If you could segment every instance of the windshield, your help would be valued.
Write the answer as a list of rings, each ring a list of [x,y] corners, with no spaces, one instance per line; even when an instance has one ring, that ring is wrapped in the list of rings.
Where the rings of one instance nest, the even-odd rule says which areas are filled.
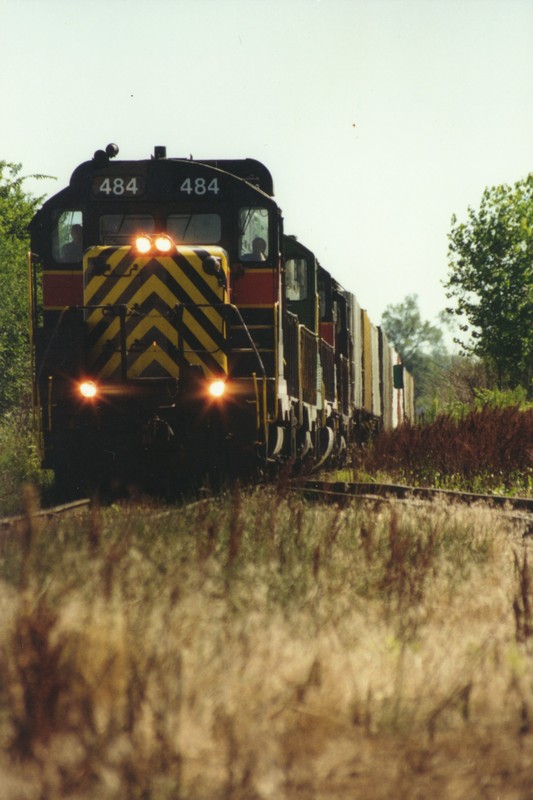
[[[107,245],[125,245],[130,244],[133,236],[144,233],[153,233],[155,229],[154,217],[148,215],[138,214],[134,215],[112,214],[100,216],[99,229],[101,243]]]
[[[177,245],[182,244],[215,244],[220,242],[221,236],[221,217],[217,214],[201,213],[199,214],[172,214],[167,217],[166,224],[156,226],[153,216],[146,214],[108,214],[100,216],[99,227],[100,243],[107,245],[125,245],[130,244],[133,237],[140,234],[148,234],[166,231]]]
[[[173,214],[168,216],[167,221],[167,232],[177,244],[215,244],[219,242],[221,237],[221,217],[217,214],[201,213],[199,214]]]

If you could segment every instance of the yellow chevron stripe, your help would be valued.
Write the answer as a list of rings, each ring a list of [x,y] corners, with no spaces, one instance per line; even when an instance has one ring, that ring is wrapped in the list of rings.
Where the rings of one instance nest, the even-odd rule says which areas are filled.
[[[130,300],[131,305],[137,303],[153,292],[157,294],[172,308],[176,301],[175,297],[156,276],[152,276],[139,290]],[[119,333],[120,327],[120,319],[117,317],[111,321],[102,335],[94,344],[90,353],[90,358],[95,358],[100,353],[105,342]],[[101,320],[103,313],[102,308],[97,308],[88,314],[87,323],[89,331]],[[106,302],[110,302],[109,294],[105,299]]]
[[[197,304],[207,304],[206,298],[191,281],[185,277],[174,260],[170,257],[158,257],[157,262],[166,269],[177,282],[184,287],[191,300]],[[158,276],[152,276],[147,283],[143,283],[139,288],[139,292],[147,295],[151,288],[163,297],[171,308],[175,303],[175,298]],[[93,276],[85,288],[85,304],[89,305],[92,298],[111,276]],[[124,291],[124,287],[120,280],[120,275],[110,280],[110,289],[101,302],[112,305]],[[129,248],[120,248],[108,257],[106,264],[111,271],[117,268],[129,252]],[[202,265],[202,260],[193,250],[182,252],[198,274],[201,275]],[[202,310],[213,324],[220,329],[221,317],[211,306]],[[214,284],[211,288],[216,292],[223,303],[225,290],[219,286],[216,280],[210,276],[205,276],[210,278],[209,282],[205,280],[206,285]],[[137,258],[128,265],[129,270],[135,263],[141,270],[152,258]],[[138,293],[128,301],[130,305],[139,302]],[[152,287],[154,281],[159,282],[160,288]],[[131,280],[131,275],[126,275],[127,279]],[[222,265],[226,266],[225,258]],[[89,257],[93,251],[88,252]]]
[[[214,247],[208,247],[209,252],[216,257],[220,259],[221,265],[226,277],[228,277],[230,273],[229,263],[226,251],[221,247]],[[189,257],[196,259],[200,258],[195,253],[195,248],[191,247],[185,247],[186,255],[189,259]],[[220,287],[221,294],[226,291],[223,287]],[[214,277],[213,280],[218,285],[218,283]]]
[[[177,298],[172,292],[161,280],[158,275],[152,275],[146,282],[142,284],[128,302],[129,308],[136,304],[141,305],[150,294],[155,293],[165,301],[169,309],[173,309],[177,302]]]
[[[185,309],[184,316],[184,327],[192,332],[200,342],[205,350],[213,354],[213,357],[217,358],[217,354],[223,353],[218,346],[206,332],[202,326],[198,324],[187,309]]]
[[[178,248],[180,255],[184,256],[195,270],[218,296],[223,300],[226,291],[224,287],[220,286],[217,280],[214,276],[209,276],[203,272],[203,264],[202,259],[198,255],[193,248],[185,246],[180,246]],[[229,267],[225,251],[220,248],[208,248],[216,257],[220,259],[222,268],[227,279],[229,272]]]
[[[93,279],[85,289],[84,300],[84,305],[89,306],[94,295],[104,286],[109,283],[109,286],[106,295],[100,299],[99,305],[113,305],[117,299],[124,290],[124,284],[113,281],[113,283],[109,282],[109,277],[103,278],[99,277]],[[89,321],[93,315],[101,314],[101,309],[97,308],[87,313],[87,320]]]
[[[131,275],[121,280],[121,276],[111,279],[109,275],[104,277],[98,276],[90,281],[85,293],[85,305],[89,305],[92,297],[107,281],[109,284],[109,288],[104,298],[99,301],[101,305],[106,304],[113,305],[124,291],[126,285],[123,281],[131,282]]]
[[[131,347],[135,339],[140,339],[150,328],[154,326],[163,333],[166,338],[172,343],[177,346],[177,334],[176,330],[165,318],[158,314],[156,315],[139,318],[139,322],[129,333],[127,339],[127,348]],[[107,341],[118,336],[120,329],[119,319],[115,318],[91,349],[89,355],[89,360],[94,361],[100,355]]]
[[[85,285],[84,290],[84,305],[89,305],[92,298],[108,278],[103,276],[95,276]]]
[[[88,305],[94,295],[109,278],[110,276],[95,275],[90,280],[85,287],[84,292],[85,304]],[[130,247],[124,247],[112,252],[106,260],[106,265],[109,271],[113,272],[130,252]],[[96,258],[101,252],[101,248],[95,248],[87,252],[84,261],[84,275],[89,267],[85,264],[85,259]],[[136,260],[140,267],[140,259]],[[144,263],[147,263],[148,259],[143,259]]]
[[[128,376],[133,378],[140,377],[153,361],[160,363],[172,377],[179,377],[179,368],[175,361],[163,350],[158,346],[154,349],[150,349],[140,354],[128,370]],[[110,378],[119,374],[121,363],[121,356],[120,352],[114,352],[100,370],[100,378]],[[187,360],[190,364],[200,366],[209,377],[215,375],[213,371],[197,352],[193,352],[189,343],[184,338],[184,349]],[[221,358],[214,357],[223,372],[227,375],[227,359],[223,354]]]
[[[162,332],[167,339],[173,344],[177,346],[177,330],[171,325],[167,319],[159,314],[140,318],[139,322],[129,334],[127,338],[127,345],[129,348],[135,340],[143,337],[150,328],[155,327]]]
[[[116,316],[109,324],[96,343],[95,342],[90,351],[89,356],[90,360],[93,361],[99,356],[107,342],[115,338],[120,333],[120,319]],[[103,314],[100,310],[100,316]],[[99,320],[95,320],[97,323]]]
[[[158,276],[153,275],[144,283],[140,285],[135,293],[128,301],[128,306],[131,307],[136,304],[140,305],[150,294],[154,293],[163,299],[171,310],[177,303],[177,298],[161,280]],[[118,286],[115,285],[110,286],[110,291],[102,300],[102,304],[106,304],[113,305],[115,300],[124,292],[124,285]],[[87,322],[90,324],[95,316],[98,321],[102,314],[101,308],[97,308],[88,313]]]
[[[164,334],[166,338],[177,346],[177,334],[176,330],[169,321],[160,315],[149,316],[139,318],[139,322],[129,333],[127,339],[127,347],[130,348],[135,339],[140,338],[154,325]],[[227,360],[225,355],[202,327],[198,325],[192,316],[186,311],[184,317],[184,327],[193,332],[206,351],[210,352],[223,369],[227,372]],[[120,331],[120,321],[117,316],[111,322],[102,335],[94,344],[89,353],[89,360],[94,361],[101,353],[107,342],[118,336]]]
[[[222,318],[219,312],[209,304],[206,298],[200,291],[196,285],[179,269],[179,267],[173,259],[168,257],[156,259],[160,264],[165,267],[186,292],[192,302],[198,305],[204,305],[202,311],[209,320],[218,330],[222,331]],[[183,253],[183,249],[179,249],[183,255],[187,255],[187,259],[193,268],[200,274],[202,269],[202,261],[194,252],[189,255]],[[215,279],[213,279],[216,284],[217,294],[220,299],[220,303],[224,302],[224,292],[223,287],[219,287]],[[208,286],[207,280],[203,282]]]
[[[192,365],[200,366],[208,377],[212,377],[215,373],[209,368],[206,362],[202,360],[201,355],[196,352],[187,352],[191,350],[191,348],[184,337],[184,348],[186,356],[188,362]],[[227,362],[225,358],[226,364],[219,363],[225,374],[227,374]]]
[[[133,378],[140,377],[155,360],[160,365],[173,377],[178,377],[179,373],[179,369],[176,363],[163,351],[158,348],[156,350],[152,349],[140,354],[133,364],[128,368],[128,376]]]
[[[140,271],[153,257],[129,259],[123,262],[131,251],[129,245],[112,251],[105,262],[107,272],[114,273],[123,263],[125,275],[94,275],[84,288],[84,304],[88,306],[97,293],[102,296],[98,303],[113,305],[119,300],[127,285],[119,278],[124,277],[129,283],[137,277],[131,274],[131,269],[135,264]],[[185,335],[183,345],[188,363],[199,365],[208,376],[214,374],[208,365],[214,360],[227,375],[227,358],[203,327],[188,310],[184,308],[184,328],[193,334],[204,349],[210,353],[206,361],[201,354],[193,353]],[[201,312],[220,333],[224,335],[225,321],[221,314],[209,304],[201,289],[193,281],[189,280],[172,257],[158,257],[157,261],[182,288],[193,303],[202,306]],[[137,338],[142,338],[153,325],[171,342],[177,345],[177,333],[172,324],[157,311],[141,317],[127,336],[128,350]],[[128,306],[141,305],[152,294],[156,294],[171,309],[180,301],[158,275],[152,275],[146,283],[140,283],[134,295],[128,299]],[[165,351],[158,346],[138,355],[127,373],[133,377],[140,377],[155,360],[168,374],[178,377],[179,367]],[[226,302],[228,292],[219,285],[215,277],[203,274],[202,259],[190,248],[180,247],[180,254],[185,257],[205,285],[220,298],[220,302]],[[109,318],[106,329],[92,347],[89,357],[94,361],[101,355],[107,342],[117,339],[120,332],[120,317]],[[120,371],[121,352],[112,352],[100,371],[101,377],[110,378]],[[101,307],[88,311],[86,322],[90,331],[104,318]],[[85,277],[88,269],[88,259],[101,255],[103,249],[98,247],[87,252],[84,261]],[[225,253],[221,251],[222,268],[227,276],[229,270]],[[130,327],[133,319],[128,317]],[[106,282],[110,283],[106,293]],[[134,354],[129,353],[130,360]]]
[[[99,373],[99,378],[108,378],[112,377],[120,371],[121,361],[121,353],[116,352],[111,355],[109,359],[102,368]]]
[[[120,319],[116,316],[107,327],[102,335],[93,346],[90,351],[89,356],[90,361],[96,360],[96,359],[102,351],[106,342],[113,339],[118,336],[120,329]],[[99,319],[102,315],[101,309]],[[95,323],[99,321],[98,318]]]

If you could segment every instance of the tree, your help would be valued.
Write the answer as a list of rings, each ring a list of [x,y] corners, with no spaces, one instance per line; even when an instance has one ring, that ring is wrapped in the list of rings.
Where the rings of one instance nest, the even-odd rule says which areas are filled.
[[[0,414],[16,404],[23,389],[29,384],[29,342],[27,268],[27,256],[29,245],[27,227],[42,198],[33,197],[24,190],[23,182],[25,178],[20,176],[21,165],[0,161],[0,295],[2,299],[0,305]],[[38,178],[43,176],[30,176]]]
[[[422,366],[428,354],[428,347],[432,355],[436,351],[443,349],[443,336],[441,330],[427,321],[423,321],[418,305],[418,294],[408,294],[401,303],[388,305],[382,315],[382,326],[389,340],[400,355],[404,364],[408,370],[414,373]]]
[[[460,223],[452,216],[452,228],[449,237],[449,277],[446,285],[447,295],[456,305],[447,309],[448,313],[457,315],[461,322],[460,329],[468,336],[463,339],[455,339],[465,352],[479,356],[491,368],[500,389],[522,386],[531,394],[533,374],[533,174],[511,186],[504,185],[486,189],[483,194],[479,211],[468,208],[467,221]]]
[[[390,342],[401,356],[402,362],[414,377],[417,412],[428,413],[434,404],[436,395],[436,388],[442,381],[442,375],[446,368],[448,356],[444,343],[442,331],[436,326],[422,319],[418,304],[418,294],[408,294],[401,303],[387,306],[382,316],[382,326]]]
[[[47,176],[42,175],[20,176],[21,165],[0,161],[0,238],[13,238],[27,242],[28,234],[27,228],[38,206],[42,202],[42,198],[33,197],[25,191],[23,184],[27,177],[40,179]]]

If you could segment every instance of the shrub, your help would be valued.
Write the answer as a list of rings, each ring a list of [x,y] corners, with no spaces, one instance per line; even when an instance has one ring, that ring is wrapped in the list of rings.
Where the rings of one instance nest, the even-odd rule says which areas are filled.
[[[518,405],[503,407],[485,404],[478,409],[459,415],[439,415],[431,425],[408,424],[394,431],[382,433],[366,451],[358,451],[355,455],[356,467],[370,473],[382,471],[397,479],[420,485],[430,485],[474,491],[533,492],[533,408],[520,409]]]
[[[40,487],[47,487],[51,482],[51,474],[40,469],[40,457],[29,410],[24,408],[18,408],[6,413],[0,420],[0,515],[6,515],[18,512],[22,509],[22,488],[24,483],[28,482]]]

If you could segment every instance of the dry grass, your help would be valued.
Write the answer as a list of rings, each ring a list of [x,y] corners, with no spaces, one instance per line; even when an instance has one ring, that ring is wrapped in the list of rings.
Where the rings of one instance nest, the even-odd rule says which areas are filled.
[[[147,507],[96,509],[75,521],[48,523],[40,532],[28,523],[24,535],[3,540],[0,591],[0,790],[1,800],[221,800],[293,800],[351,798],[526,800],[533,785],[533,561],[518,527],[483,508],[463,509],[438,505],[407,510],[323,507],[280,492],[245,493],[163,514]]]

